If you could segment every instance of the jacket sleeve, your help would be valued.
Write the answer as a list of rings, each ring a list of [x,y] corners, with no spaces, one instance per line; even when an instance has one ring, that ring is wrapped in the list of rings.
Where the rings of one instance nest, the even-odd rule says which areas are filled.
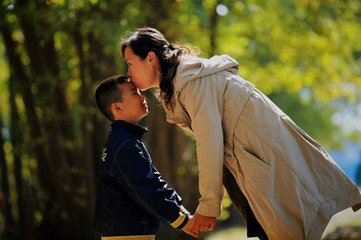
[[[223,95],[219,93],[217,88],[208,78],[201,78],[190,81],[183,89],[179,97],[184,109],[191,120],[191,128],[194,134],[196,142],[199,173],[199,189],[201,197],[199,201],[199,205],[196,212],[202,215],[216,217],[220,215],[222,197],[223,197],[222,179],[224,151],[224,145],[222,123],[222,99],[218,99]]]
[[[139,204],[139,206],[162,221],[170,224],[175,228],[181,229],[188,220],[189,213],[181,204],[182,200],[175,190],[167,187],[167,183],[161,179],[160,173],[153,168],[150,160],[146,158],[144,150],[135,141],[126,141],[118,150],[111,168],[111,174],[125,190],[133,200]]]

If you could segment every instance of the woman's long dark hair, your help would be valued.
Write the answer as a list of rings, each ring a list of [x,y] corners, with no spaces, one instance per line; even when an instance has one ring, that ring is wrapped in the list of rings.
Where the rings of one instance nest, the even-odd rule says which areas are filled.
[[[169,103],[173,95],[173,89],[172,82],[175,75],[178,64],[179,64],[181,55],[186,54],[190,54],[190,50],[189,47],[172,45],[167,41],[162,33],[156,29],[149,27],[143,27],[138,29],[128,37],[122,40],[120,46],[120,51],[124,58],[125,49],[128,47],[131,47],[134,53],[141,58],[145,59],[149,52],[152,51],[155,53],[159,60],[161,70],[161,74],[160,89],[164,94],[162,95],[164,99],[167,104]]]

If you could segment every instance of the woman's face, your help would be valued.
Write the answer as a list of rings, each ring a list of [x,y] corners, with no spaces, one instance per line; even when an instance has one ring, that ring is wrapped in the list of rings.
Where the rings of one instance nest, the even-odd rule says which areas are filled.
[[[136,87],[142,91],[155,87],[159,87],[161,73],[160,75],[160,67],[158,59],[154,53],[155,52],[149,52],[146,58],[144,59],[141,58],[134,53],[131,47],[126,47],[124,53],[124,57],[126,62],[128,66],[128,70],[127,73]]]

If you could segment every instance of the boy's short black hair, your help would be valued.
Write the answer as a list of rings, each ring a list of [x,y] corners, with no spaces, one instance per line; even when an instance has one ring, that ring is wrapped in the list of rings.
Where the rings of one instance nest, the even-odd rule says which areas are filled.
[[[117,86],[126,83],[130,83],[130,79],[126,76],[119,75],[115,75],[101,81],[97,87],[95,91],[95,98],[97,106],[102,113],[110,120],[114,120],[113,113],[112,115],[111,109],[111,105],[116,102],[121,102],[123,101],[121,89]]]

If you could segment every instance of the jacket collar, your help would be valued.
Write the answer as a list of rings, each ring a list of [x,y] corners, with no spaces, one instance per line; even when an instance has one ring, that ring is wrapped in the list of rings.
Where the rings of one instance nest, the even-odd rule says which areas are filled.
[[[112,122],[111,127],[113,129],[120,127],[127,130],[128,131],[135,137],[138,139],[141,139],[142,137],[148,130],[146,127],[140,125],[136,125],[122,120],[116,120]]]

